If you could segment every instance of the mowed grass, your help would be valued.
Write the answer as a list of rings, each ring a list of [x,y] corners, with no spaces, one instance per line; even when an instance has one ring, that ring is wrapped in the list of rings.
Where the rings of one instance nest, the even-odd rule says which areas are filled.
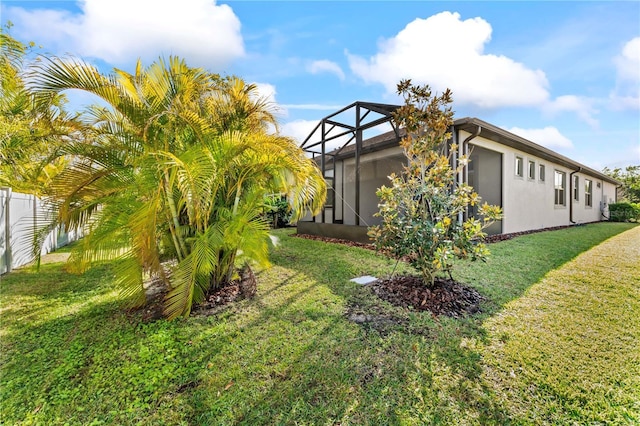
[[[180,425],[281,424],[314,425],[525,424],[633,421],[638,419],[637,357],[631,357],[638,346],[638,321],[626,328],[615,326],[614,317],[626,322],[638,312],[638,293],[625,286],[617,293],[616,264],[610,266],[602,284],[619,300],[628,299],[629,305],[612,304],[610,316],[583,306],[578,317],[561,305],[549,305],[533,320],[518,312],[519,302],[533,296],[559,271],[548,273],[612,236],[632,228],[629,224],[603,223],[520,237],[490,246],[494,256],[485,264],[460,264],[453,276],[479,290],[487,299],[481,315],[462,319],[441,318],[390,306],[348,279],[365,274],[384,276],[390,274],[396,264],[370,251],[290,237],[291,230],[276,232],[282,243],[272,250],[273,267],[259,272],[257,297],[237,303],[213,317],[195,316],[174,321],[141,322],[141,312],[127,312],[120,304],[111,266],[106,265],[81,276],[65,274],[61,264],[44,264],[38,273],[33,268],[16,271],[0,278],[0,424],[117,424]],[[575,332],[612,342],[616,351],[583,375],[579,382],[586,392],[592,385],[602,387],[586,405],[571,392],[563,393],[566,371],[581,371],[588,350],[544,365],[548,349],[525,341],[518,328],[558,320],[562,329],[576,317]],[[349,321],[347,313],[356,310],[388,321],[360,325]],[[631,265],[628,274],[638,276],[637,266]],[[521,340],[526,350],[513,346]],[[575,340],[581,334],[566,333]],[[551,312],[558,306],[563,315]]]
[[[640,226],[630,231],[612,238],[581,255],[559,269],[551,272],[528,290],[524,296],[508,304],[505,309],[486,321],[485,326],[490,337],[483,354],[485,362],[485,376],[503,399],[505,408],[516,417],[541,423],[562,424],[640,424]]]

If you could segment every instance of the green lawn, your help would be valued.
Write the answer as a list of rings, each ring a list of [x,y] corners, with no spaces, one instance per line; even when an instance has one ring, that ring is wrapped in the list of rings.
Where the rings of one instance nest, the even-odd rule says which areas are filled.
[[[276,231],[282,243],[272,250],[273,267],[258,273],[258,296],[236,304],[216,316],[140,323],[140,313],[126,312],[120,304],[108,265],[78,277],[64,273],[60,264],[44,264],[39,272],[23,269],[0,278],[0,424],[248,424],[346,425],[355,424],[531,424],[640,423],[639,300],[640,226],[580,255],[608,238],[634,227],[629,224],[603,223],[521,237],[489,246],[494,253],[487,263],[461,264],[453,276],[479,290],[487,298],[482,314],[466,319],[439,318],[390,306],[348,279],[364,274],[389,275],[395,264],[367,250],[289,237],[290,231]],[[355,310],[395,320],[370,325],[356,325],[344,314]]]

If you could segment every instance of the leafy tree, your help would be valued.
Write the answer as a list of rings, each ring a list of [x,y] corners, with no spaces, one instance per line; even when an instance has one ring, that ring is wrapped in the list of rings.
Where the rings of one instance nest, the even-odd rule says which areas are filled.
[[[634,166],[628,166],[624,169],[618,168],[610,169],[605,167],[603,170],[604,173],[623,183],[622,184],[621,192],[623,199],[631,203],[640,203],[640,165],[636,165]]]
[[[60,155],[75,158],[51,185],[51,198],[58,212],[58,221],[70,228],[84,227],[88,232],[82,244],[70,257],[77,270],[82,271],[95,262],[119,260],[117,273],[125,291],[138,304],[144,303],[143,277],[147,276],[165,281],[170,287],[165,302],[165,314],[170,318],[189,314],[193,304],[203,300],[207,293],[233,279],[237,264],[251,260],[267,265],[268,223],[261,218],[266,194],[286,193],[295,221],[308,210],[317,211],[324,202],[326,188],[320,172],[293,140],[266,132],[267,125],[276,122],[268,104],[258,96],[256,85],[248,85],[238,78],[224,78],[197,68],[188,67],[183,60],[173,57],[167,61],[160,59],[144,69],[139,61],[133,74],[117,69],[110,75],[104,75],[91,65],[76,59],[56,59],[43,61],[30,83],[41,93],[59,93],[67,89],[80,89],[100,96],[110,107],[91,107],[86,116],[87,124],[83,139],[71,141],[60,150]],[[172,260],[176,265],[168,269],[166,260]]]
[[[4,28],[0,28],[0,186],[10,186],[16,191],[41,195],[44,187],[64,166],[64,161],[49,162],[48,157],[62,142],[64,137],[68,137],[79,124],[64,109],[66,101],[64,96],[52,93],[39,95],[31,91],[25,86],[24,77],[28,70],[25,66],[25,60],[34,46],[32,42],[28,46],[13,38],[8,32],[9,24]]]
[[[406,130],[406,136],[400,141],[409,162],[400,176],[393,174],[390,178],[390,186],[383,186],[376,192],[380,199],[380,210],[376,215],[382,218],[382,224],[371,228],[368,234],[375,239],[375,246],[399,258],[404,257],[422,274],[425,283],[433,285],[438,270],[450,273],[455,258],[484,259],[488,251],[482,240],[485,235],[481,230],[501,215],[500,208],[484,204],[478,209],[482,221],[475,218],[459,221],[458,216],[480,202],[480,198],[469,185],[456,183],[455,176],[470,162],[466,156],[461,157],[453,169],[451,154],[458,148],[454,143],[447,150],[447,142],[451,137],[449,130],[453,123],[452,100],[451,92],[447,90],[440,95],[433,95],[429,86],[415,86],[408,79],[398,83],[397,92],[406,102],[394,114],[395,125]]]
[[[272,228],[281,228],[288,225],[291,217],[291,213],[289,208],[289,204],[286,198],[280,194],[274,194],[266,197],[265,202],[265,215]]]

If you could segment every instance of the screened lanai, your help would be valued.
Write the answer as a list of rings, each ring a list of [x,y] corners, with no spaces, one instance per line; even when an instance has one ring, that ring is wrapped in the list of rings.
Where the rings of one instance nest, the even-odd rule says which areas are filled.
[[[391,115],[400,107],[396,105],[362,102],[354,103],[321,119],[311,133],[301,145],[318,164],[329,187],[326,204],[318,215],[306,217],[298,223],[298,232],[308,234],[347,239],[360,242],[370,242],[367,233],[368,227],[380,223],[380,218],[373,216],[378,210],[378,199],[375,194],[378,188],[389,183],[388,176],[394,173],[399,174],[406,163],[406,157],[399,143],[403,131],[394,125]],[[503,207],[502,154],[472,144],[471,140],[477,137],[495,139],[495,126],[474,118],[464,118],[455,121],[452,127],[452,141],[457,143],[459,151],[453,154],[452,161],[463,154],[471,157],[473,166],[456,175],[456,182],[467,182],[472,185],[484,200]],[[488,232],[493,233],[502,233],[502,222],[496,222]],[[466,215],[474,215],[475,211],[471,209]]]
[[[298,232],[341,238],[346,238],[364,242],[368,241],[367,227],[380,222],[373,215],[378,210],[377,197],[372,196],[380,186],[388,183],[388,176],[394,172],[399,173],[405,163],[405,157],[399,145],[400,133],[392,121],[392,113],[400,106],[366,102],[355,102],[342,109],[321,119],[311,133],[300,146],[310,154],[320,167],[329,187],[327,202],[320,213],[314,217],[308,217],[298,223]]]

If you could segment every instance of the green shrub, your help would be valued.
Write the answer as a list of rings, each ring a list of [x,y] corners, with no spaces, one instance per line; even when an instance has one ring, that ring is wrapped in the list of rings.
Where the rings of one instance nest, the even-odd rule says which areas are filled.
[[[288,200],[285,196],[277,195],[271,195],[266,197],[265,198],[265,215],[267,220],[272,228],[282,228],[289,225],[292,214]]]
[[[637,204],[625,202],[618,203],[614,203],[609,205],[609,220],[618,222],[639,221],[640,219],[640,204]]]
[[[500,218],[502,213],[500,207],[484,204],[479,206],[478,215],[481,220],[474,217],[459,222],[458,216],[467,210],[469,206],[479,205],[480,196],[467,184],[456,184],[455,176],[463,171],[469,161],[468,156],[461,156],[453,168],[451,153],[456,152],[457,146],[451,143],[449,153],[444,149],[451,136],[449,131],[452,124],[451,93],[448,89],[439,96],[433,96],[429,86],[414,86],[409,79],[399,83],[397,93],[405,98],[405,104],[394,113],[393,119],[397,127],[405,129],[407,133],[400,143],[409,162],[400,175],[389,175],[390,185],[379,188],[376,194],[380,198],[379,211],[374,215],[381,218],[381,224],[369,228],[369,236],[373,238],[376,248],[381,249],[397,258],[406,258],[411,265],[421,273],[426,284],[433,285],[436,273],[440,271],[450,273],[455,259],[484,259],[488,252],[483,242],[485,235],[483,228]]]

